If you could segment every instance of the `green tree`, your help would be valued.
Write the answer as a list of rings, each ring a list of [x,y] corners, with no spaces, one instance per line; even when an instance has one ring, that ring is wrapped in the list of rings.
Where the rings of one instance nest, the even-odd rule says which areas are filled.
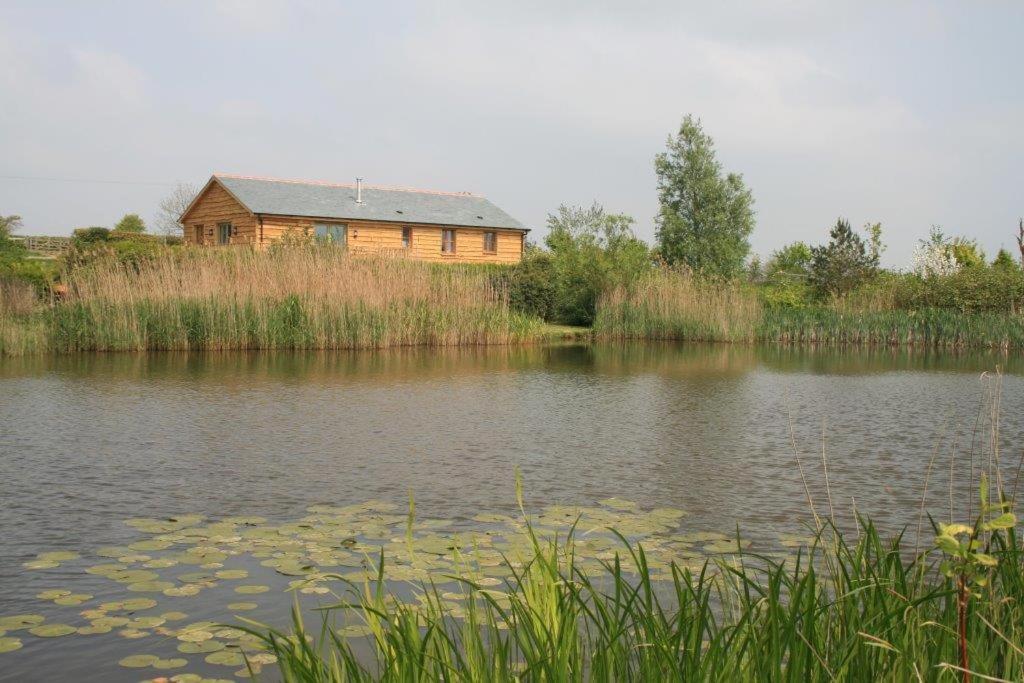
[[[766,271],[768,276],[780,274],[808,277],[813,256],[811,247],[802,241],[798,241],[787,245],[773,252],[766,266]]]
[[[986,265],[986,258],[984,252],[978,244],[976,240],[962,237],[954,237],[949,246],[952,255],[959,267],[963,268],[982,267]]]
[[[992,267],[998,269],[1008,271],[1016,271],[1020,269],[1019,265],[1012,255],[1005,248],[1001,248],[992,262]]]
[[[677,134],[668,138],[666,151],[657,155],[655,160],[660,208],[657,218],[657,236],[660,256],[670,264],[684,264],[696,271],[714,275],[733,276],[742,271],[750,247],[749,238],[755,223],[752,195],[739,174],[725,173],[717,160],[712,139],[703,130],[699,120],[688,114],[684,119]]]
[[[18,215],[0,216],[0,260],[12,261],[21,258],[25,255],[26,251],[23,244],[19,241],[12,239],[13,233],[22,227],[22,218]]]
[[[115,231],[131,233],[142,233],[146,231],[146,227],[142,218],[137,214],[126,214],[114,227]]]
[[[812,257],[810,269],[810,279],[820,296],[834,295],[847,293],[868,279],[878,267],[878,254],[872,252],[865,240],[851,229],[849,222],[840,217],[830,232],[830,242],[826,245],[812,248]]]
[[[550,214],[547,223],[550,232],[544,241],[551,253],[553,278],[556,292],[555,317],[561,322],[578,325],[588,325],[593,322],[597,301],[603,291],[618,284],[629,284],[652,265],[648,246],[632,233],[633,218],[625,215],[606,213],[598,203],[588,208],[561,205],[555,214]]]
[[[885,251],[886,248],[882,241],[882,226],[880,222],[870,223],[865,224],[864,229],[868,236],[868,247],[869,253],[877,265],[880,261],[881,254]]]

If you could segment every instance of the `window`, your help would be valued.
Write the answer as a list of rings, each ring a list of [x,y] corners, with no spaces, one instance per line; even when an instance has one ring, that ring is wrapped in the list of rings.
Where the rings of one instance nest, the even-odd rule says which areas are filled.
[[[218,223],[218,244],[223,245],[229,244],[232,233],[232,224],[229,222]]]
[[[341,246],[346,246],[347,242],[347,224],[336,224],[318,223],[314,225],[314,234],[315,238],[318,242],[335,244]]]
[[[412,245],[412,227],[402,227],[402,247],[406,249],[410,248]]]
[[[486,253],[497,253],[497,232],[483,232],[483,251]]]
[[[445,254],[454,254],[456,251],[456,231],[453,229],[442,229],[442,242],[441,251]]]
[[[194,242],[197,244],[202,244],[203,240],[203,235],[204,227],[202,224],[194,225]]]

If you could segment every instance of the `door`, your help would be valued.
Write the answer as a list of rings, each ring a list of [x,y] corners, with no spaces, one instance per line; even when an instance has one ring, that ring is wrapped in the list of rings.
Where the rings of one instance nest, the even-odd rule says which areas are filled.
[[[330,243],[345,246],[347,242],[347,226],[342,224],[318,223],[314,225],[314,231],[315,237],[318,242]]]

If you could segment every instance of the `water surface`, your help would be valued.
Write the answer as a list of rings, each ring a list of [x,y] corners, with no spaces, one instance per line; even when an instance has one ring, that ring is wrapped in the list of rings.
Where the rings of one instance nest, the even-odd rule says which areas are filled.
[[[843,524],[855,509],[894,529],[916,521],[929,461],[937,453],[929,484],[928,510],[948,516],[951,455],[954,481],[966,482],[971,450],[980,458],[993,434],[983,398],[997,364],[1004,372],[999,432],[1004,458],[1015,459],[1024,440],[1024,365],[1019,358],[985,354],[948,355],[902,350],[832,350],[718,345],[612,344],[607,345],[340,352],[102,355],[0,360],[0,529],[0,616],[31,611],[71,620],[80,608],[56,608],[33,598],[42,589],[67,586],[102,597],[104,585],[76,564],[27,572],[21,565],[41,552],[129,543],[141,538],[123,519],[194,513],[210,516],[257,515],[280,521],[300,518],[311,503],[348,504],[377,498],[402,504],[413,489],[419,513],[469,526],[478,512],[514,513],[513,471],[520,468],[529,504],[587,505],[612,496],[687,511],[686,528],[729,532],[738,525],[747,538],[767,542],[805,522],[809,509],[796,457],[798,453],[820,512],[828,510],[821,454],[824,440],[833,510]],[[0,656],[0,680],[137,680],[156,674],[117,668],[116,659],[141,650],[115,633],[42,640],[21,632],[26,647]],[[259,618],[281,621],[292,598],[261,596]],[[183,608],[193,618],[226,619],[211,601]],[[224,677],[231,670],[191,667]],[[276,580],[271,570],[260,581]]]

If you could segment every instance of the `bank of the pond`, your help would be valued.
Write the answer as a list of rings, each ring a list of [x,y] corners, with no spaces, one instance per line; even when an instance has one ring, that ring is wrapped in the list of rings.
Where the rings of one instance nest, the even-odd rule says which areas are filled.
[[[828,308],[763,310],[747,321],[727,309],[712,318],[699,315],[667,315],[642,306],[601,309],[593,328],[549,324],[501,306],[439,307],[423,302],[393,303],[382,307],[356,302],[336,304],[291,295],[280,300],[225,301],[214,298],[135,302],[129,305],[101,302],[59,304],[27,316],[0,317],[0,356],[91,351],[311,349],[362,349],[407,346],[458,346],[622,339],[704,342],[852,345],[949,349],[992,349],[1015,350],[1024,348],[1024,319],[1018,316],[983,313],[963,313],[941,309],[847,312]]]
[[[466,268],[442,269],[400,258],[354,258],[337,249],[309,248],[266,252],[247,250],[204,250],[168,255],[134,264],[103,260],[68,273],[64,298],[52,304],[28,304],[15,291],[0,292],[0,355],[52,352],[217,349],[350,349],[424,345],[429,346],[507,344],[543,338],[542,321],[510,309],[507,293],[486,271]]]
[[[336,248],[309,246],[262,252],[251,250],[190,250],[165,253],[136,263],[103,258],[69,269],[59,298],[39,299],[28,284],[0,280],[0,356],[93,351],[276,349],[353,349],[423,346],[501,345],[586,339],[666,339],[686,341],[1007,349],[1024,348],[1024,318],[1019,313],[932,307],[906,311],[888,303],[843,300],[788,306],[769,304],[759,289],[740,282],[717,282],[666,269],[606,292],[597,302],[592,328],[550,324],[524,309],[523,283],[500,268],[431,265],[396,257],[353,257]]]
[[[966,312],[948,308],[923,308],[908,310],[860,302],[840,300],[805,306],[766,305],[754,288],[735,283],[703,281],[685,274],[665,273],[627,288],[622,287],[607,293],[598,304],[594,326],[595,335],[602,338],[657,339],[715,342],[753,342],[840,345],[905,346],[957,349],[969,348],[1024,349],[1024,316],[1017,313],[981,311]]]
[[[666,313],[642,305],[636,306],[621,305],[614,308],[604,308],[599,312],[594,330],[595,335],[603,338],[676,340],[710,342],[753,342],[799,344],[905,346],[958,349],[1024,349],[1024,317],[987,313],[964,313],[942,309],[927,309],[915,311],[843,311],[827,307],[800,309],[766,309],[747,319],[724,312],[714,316]]]
[[[394,593],[383,583],[351,583],[320,623],[307,624],[296,610],[291,632],[248,626],[278,662],[285,682],[400,681],[782,681],[972,680],[1016,681],[1024,675],[1024,553],[1015,533],[1013,516],[992,507],[974,526],[939,526],[932,548],[920,553],[900,536],[885,540],[867,520],[850,538],[824,524],[809,546],[790,556],[739,554],[691,566],[674,561],[655,569],[642,545],[623,540],[596,569],[583,569],[575,537],[546,541],[533,538],[533,554],[521,562],[505,558],[498,567],[505,580],[465,577],[446,590],[424,581],[411,596]],[[379,558],[381,576],[388,560]]]

